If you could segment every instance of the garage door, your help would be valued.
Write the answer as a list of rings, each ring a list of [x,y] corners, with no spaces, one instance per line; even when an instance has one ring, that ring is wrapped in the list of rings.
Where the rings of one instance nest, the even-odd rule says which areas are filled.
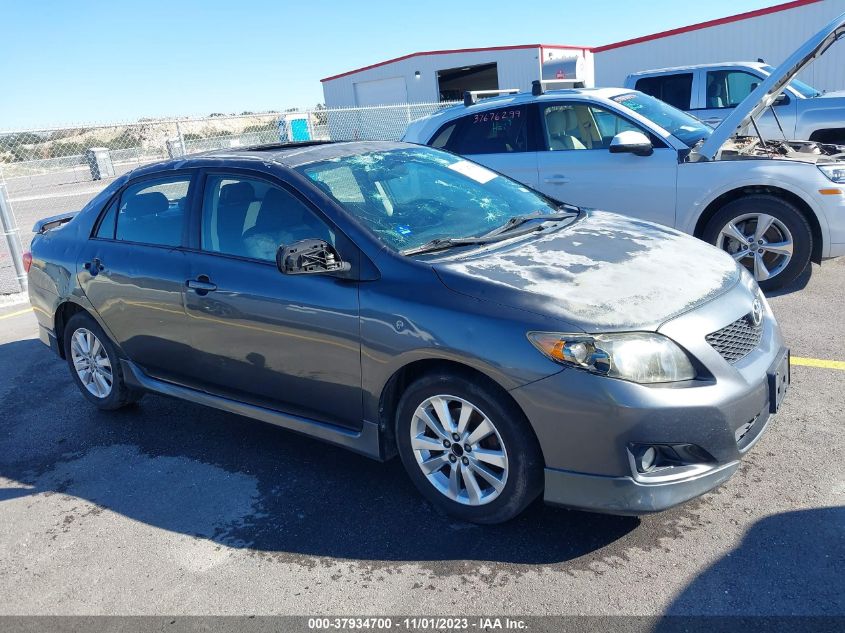
[[[407,93],[405,77],[396,77],[392,78],[354,83],[356,106],[370,106],[403,103],[407,102]]]

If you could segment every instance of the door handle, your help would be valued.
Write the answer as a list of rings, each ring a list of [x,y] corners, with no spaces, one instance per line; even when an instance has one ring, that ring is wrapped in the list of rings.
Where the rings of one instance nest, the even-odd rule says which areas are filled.
[[[194,290],[198,295],[203,296],[210,292],[217,290],[217,285],[211,282],[209,277],[205,275],[201,275],[194,279],[189,280],[185,283],[187,287]]]
[[[90,273],[92,277],[97,275],[97,274],[105,269],[100,259],[98,258],[94,258],[89,262],[84,262],[83,267]]]
[[[711,126],[715,126],[721,123],[722,119],[718,118],[708,118],[701,121],[704,123]]]
[[[565,184],[571,181],[569,178],[565,176],[560,174],[556,174],[545,179],[544,182],[548,184]]]

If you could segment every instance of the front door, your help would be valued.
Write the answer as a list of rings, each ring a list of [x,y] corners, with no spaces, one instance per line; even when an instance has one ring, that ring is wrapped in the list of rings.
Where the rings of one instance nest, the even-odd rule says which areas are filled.
[[[541,105],[540,112],[545,150],[538,153],[539,190],[553,198],[567,203],[615,212],[674,227],[678,153],[661,139],[624,117],[605,108],[582,102],[555,102]],[[614,135],[627,130],[641,131],[652,139],[655,151],[649,156],[640,156],[629,153],[610,153],[609,146]]]
[[[347,238],[334,229],[290,189],[256,175],[208,172],[204,182],[198,249],[191,254],[190,274],[186,278],[186,306],[192,337],[192,381],[206,391],[301,416],[356,429],[361,428],[362,412],[358,285],[356,281],[319,274],[285,275],[278,271],[275,260],[279,245],[316,237],[333,243],[345,259],[356,260],[357,251]]]
[[[700,108],[691,112],[695,116],[711,126],[717,126],[762,82],[763,78],[747,71],[733,68],[705,71],[700,72],[703,94],[700,94]],[[773,140],[794,139],[797,105],[796,98],[785,91],[779,101],[770,108],[763,111],[755,121],[764,139]],[[753,136],[757,134],[753,126],[749,126],[746,133]]]
[[[83,247],[78,265],[78,280],[83,291],[101,318],[112,338],[133,362],[154,377],[179,381],[186,371],[186,354],[191,344],[183,301],[183,286],[189,270],[189,259],[182,247],[186,212],[192,192],[190,174],[151,178],[129,184],[112,201],[101,217],[93,235]]]

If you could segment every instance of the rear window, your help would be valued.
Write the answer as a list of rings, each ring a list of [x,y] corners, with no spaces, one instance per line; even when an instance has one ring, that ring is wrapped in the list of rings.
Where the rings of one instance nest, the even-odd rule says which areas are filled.
[[[528,151],[528,112],[526,106],[514,106],[467,115],[458,121],[456,127],[449,126],[443,129],[432,141],[433,146],[466,155],[523,152]]]
[[[681,110],[689,110],[693,77],[692,73],[682,73],[650,77],[646,77],[638,79],[635,86],[636,90],[657,98]]]

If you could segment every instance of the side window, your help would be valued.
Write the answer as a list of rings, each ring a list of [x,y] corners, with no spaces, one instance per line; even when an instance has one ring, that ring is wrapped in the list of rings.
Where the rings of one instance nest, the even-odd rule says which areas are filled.
[[[526,106],[515,106],[469,115],[460,120],[461,124],[453,131],[443,147],[448,150],[464,155],[524,152],[528,150],[528,112]]]
[[[118,200],[117,198],[111,202],[111,203],[102,218],[96,232],[95,237],[105,239],[114,239],[115,235],[115,227],[118,205]]]
[[[605,109],[583,104],[558,104],[542,107],[542,113],[546,150],[554,151],[597,149],[607,149],[613,137],[620,132],[630,130],[643,132],[650,136],[647,132],[627,119]],[[658,140],[657,146],[663,146]]]
[[[304,239],[314,238],[323,239],[334,244],[334,236],[326,224],[317,218],[306,205],[286,190],[263,180],[230,175],[208,175],[203,197],[201,240],[202,250],[274,262],[279,246]]]
[[[157,180],[146,180],[126,188],[121,196],[117,216],[115,239],[120,240],[166,246],[180,246],[182,239],[183,218],[185,214],[186,200],[191,177],[180,177]]]
[[[433,148],[442,149],[446,147],[457,126],[457,122],[453,122],[445,125],[428,144]]]
[[[681,110],[689,110],[693,78],[692,72],[651,77],[645,77],[636,81],[635,89],[649,95],[662,100]]]
[[[750,73],[738,70],[722,70],[720,71],[708,71],[707,76],[707,104],[707,108],[729,108],[737,106],[759,85],[761,79]]]

